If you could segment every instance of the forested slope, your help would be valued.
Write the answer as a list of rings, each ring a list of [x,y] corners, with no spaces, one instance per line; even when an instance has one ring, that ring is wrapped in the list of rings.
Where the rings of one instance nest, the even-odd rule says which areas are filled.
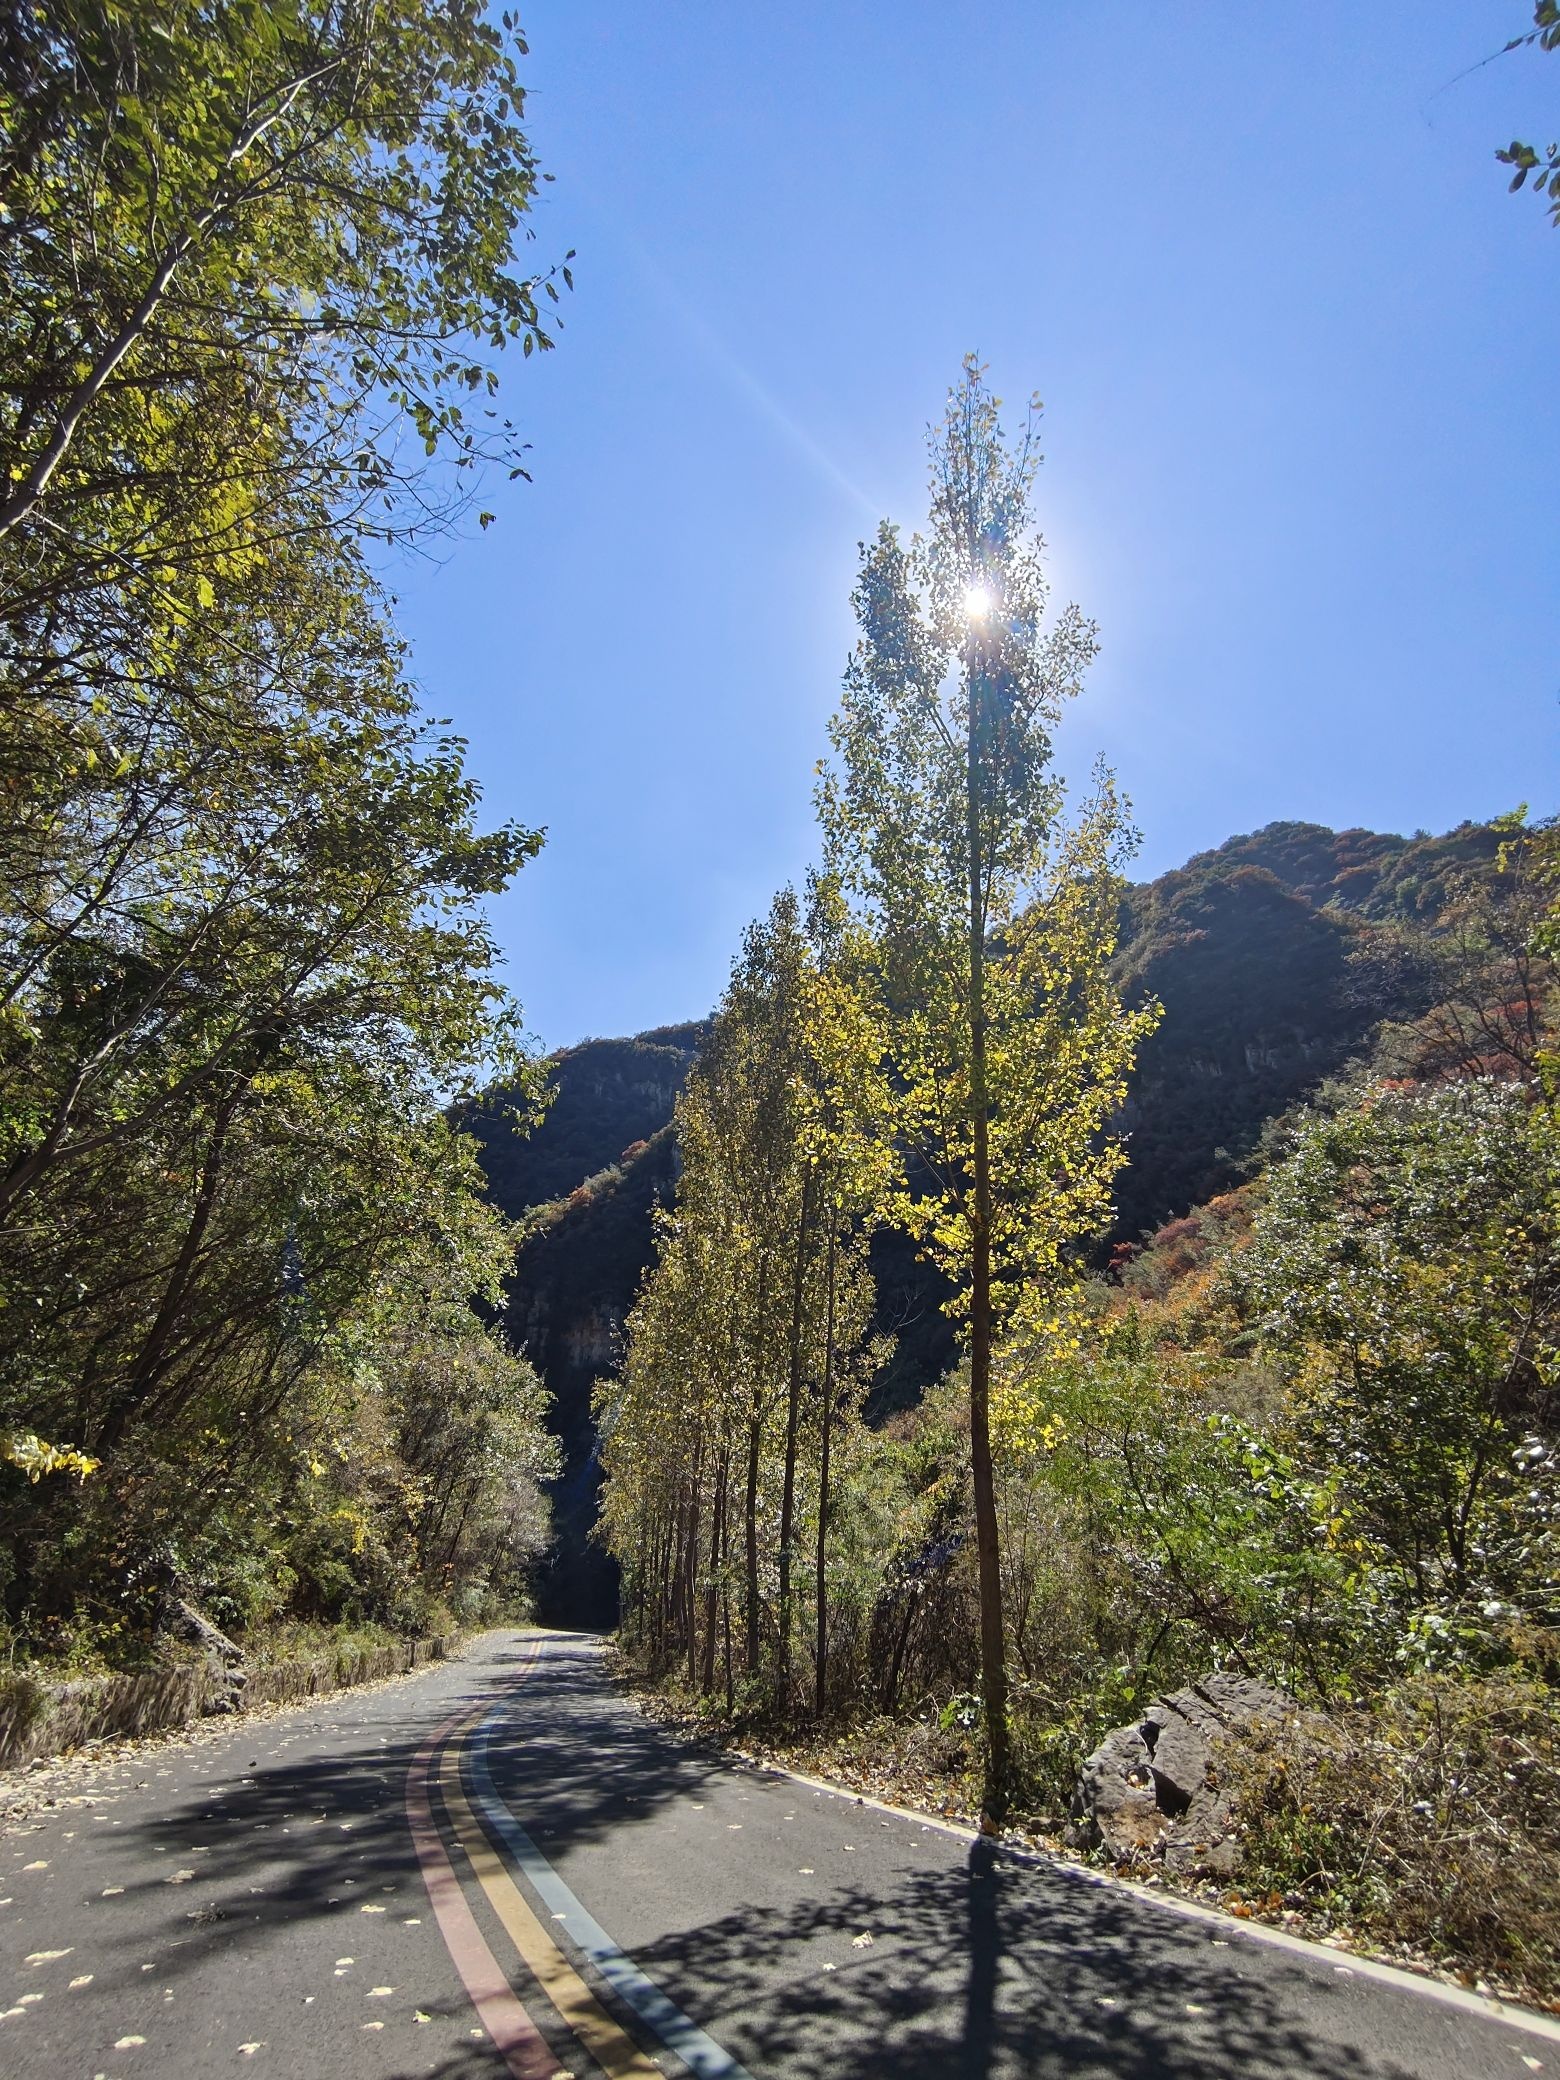
[[[1127,1112],[1130,1164],[1118,1181],[1116,1238],[1133,1240],[1242,1176],[1265,1125],[1365,1048],[1380,1021],[1412,1018],[1434,1001],[1439,981],[1414,935],[1433,928],[1463,880],[1492,871],[1500,835],[1488,826],[1465,824],[1443,837],[1402,837],[1299,823],[1276,823],[1227,843],[1132,891],[1126,905],[1119,965],[1132,995],[1156,995],[1166,1008],[1163,1023],[1142,1047]]]
[[[1492,826],[1467,823],[1442,836],[1401,836],[1283,821],[1234,838],[1128,893],[1118,966],[1130,997],[1156,995],[1166,1007],[1163,1025],[1143,1044],[1125,1117],[1130,1163],[1117,1181],[1114,1241],[1135,1241],[1243,1176],[1266,1126],[1367,1048],[1381,1022],[1413,1019],[1434,1000],[1440,983],[1415,935],[1433,929],[1463,880],[1492,872],[1500,840]],[[651,1255],[651,1211],[673,1179],[671,1140],[652,1139],[666,1124],[704,1027],[690,1023],[619,1041],[591,1040],[554,1058],[554,1106],[529,1140],[513,1135],[490,1110],[473,1118],[492,1197],[508,1215],[551,1202],[517,1257],[509,1285],[509,1327],[556,1394],[556,1419],[578,1481],[589,1459],[589,1382],[615,1361],[617,1335]],[[873,1399],[880,1411],[906,1405],[953,1361],[954,1343],[935,1282],[902,1236],[884,1232],[873,1249],[881,1329],[895,1345]]]

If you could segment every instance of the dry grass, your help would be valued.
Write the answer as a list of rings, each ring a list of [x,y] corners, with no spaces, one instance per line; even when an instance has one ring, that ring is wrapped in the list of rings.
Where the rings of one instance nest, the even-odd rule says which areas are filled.
[[[1332,1714],[1325,1723],[1264,1730],[1226,1755],[1244,1847],[1238,1904],[1267,1913],[1282,1908],[1316,1928],[1560,2008],[1560,1698],[1546,1686],[1504,1678],[1419,1680],[1396,1688],[1368,1711]]]

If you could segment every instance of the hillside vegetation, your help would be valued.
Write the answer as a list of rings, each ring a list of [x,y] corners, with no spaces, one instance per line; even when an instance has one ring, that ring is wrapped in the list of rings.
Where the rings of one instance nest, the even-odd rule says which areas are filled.
[[[1233,1750],[1225,1764],[1242,1853],[1238,1876],[1210,1882],[1239,1911],[1447,1967],[1549,2002],[1559,1996],[1560,1620],[1560,1138],[1554,1098],[1560,855],[1553,830],[1461,833],[1424,848],[1439,884],[1425,924],[1388,912],[1381,924],[1412,980],[1361,1046],[1261,1131],[1240,1181],[1052,1288],[1005,1342],[994,1373],[993,1432],[1017,1815],[1033,1836],[1061,1843],[1084,1759],[1109,1730],[1212,1667],[1263,1677],[1307,1708],[1291,1728]],[[824,1358],[805,1358],[796,1508],[801,1552],[827,1551],[827,1663],[805,1629],[785,1664],[777,1529],[789,1449],[781,1362],[758,1420],[756,1547],[719,1533],[721,1492],[677,1440],[720,1436],[720,1412],[627,1430],[615,1380],[597,1390],[610,1433],[608,1513],[648,1492],[682,1498],[669,1544],[639,1552],[607,1518],[632,1586],[625,1635],[643,1667],[686,1712],[893,1797],[975,1814],[983,1801],[979,1599],[972,1552],[966,1367],[900,1385],[894,1414],[868,1388],[891,1374],[858,1290],[823,1392]],[[1218,882],[1252,874],[1237,845],[1198,863],[1196,915],[1219,917]],[[1278,915],[1288,944],[1299,899],[1264,872],[1258,915]],[[629,1322],[627,1392],[649,1318],[643,1298]],[[703,1539],[697,1594],[682,1601],[689,1542]],[[1343,922],[1379,974],[1385,947]],[[757,1552],[757,1635],[742,1613]],[[664,1239],[646,1292],[658,1295],[669,1259]],[[681,1380],[698,1361],[679,1343],[671,1360]],[[1174,951],[1159,947],[1157,972],[1174,978]]]
[[[1117,1188],[1116,1240],[1133,1240],[1241,1177],[1267,1124],[1363,1050],[1382,1020],[1407,1020],[1426,1009],[1437,990],[1421,941],[1454,908],[1467,882],[1493,873],[1500,837],[1491,827],[1466,824],[1445,836],[1404,838],[1357,830],[1335,833],[1315,824],[1279,823],[1231,840],[1130,893],[1125,906],[1120,965],[1130,996],[1156,996],[1166,1008],[1163,1022],[1142,1048],[1125,1119],[1131,1161]]]
[[[1424,1013],[1437,992],[1439,971],[1426,940],[1453,944],[1460,891],[1493,878],[1501,835],[1492,825],[1465,824],[1442,836],[1333,832],[1318,824],[1278,823],[1230,840],[1124,896],[1118,969],[1129,997],[1156,996],[1166,1008],[1161,1026],[1143,1043],[1122,1118],[1129,1161],[1116,1180],[1112,1227],[1095,1245],[1101,1264],[1112,1245],[1130,1245],[1240,1180],[1257,1160],[1266,1127],[1369,1049],[1380,1026]],[[675,1171],[666,1129],[704,1026],[663,1028],[628,1041],[590,1041],[553,1059],[553,1105],[528,1138],[478,1112],[473,1119],[490,1196],[508,1217],[537,1216],[508,1279],[508,1326],[552,1389],[573,1466],[590,1458],[590,1380],[614,1361],[621,1329],[653,1254],[653,1208],[665,1199]],[[941,1306],[946,1292],[906,1238],[886,1227],[873,1240],[877,1332],[888,1344],[870,1404],[881,1412],[910,1405],[955,1361],[954,1331]]]

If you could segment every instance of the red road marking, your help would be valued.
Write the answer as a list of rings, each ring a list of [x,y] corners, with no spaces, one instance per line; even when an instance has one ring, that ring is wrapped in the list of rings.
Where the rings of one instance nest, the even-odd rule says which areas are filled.
[[[443,1739],[487,1710],[486,1704],[452,1716],[435,1730],[413,1760],[407,1778],[405,1802],[409,1826],[431,1904],[447,1950],[487,2032],[504,2057],[515,2080],[551,2080],[559,2063],[510,1985],[473,1917],[438,1831],[431,1802],[431,1762]]]

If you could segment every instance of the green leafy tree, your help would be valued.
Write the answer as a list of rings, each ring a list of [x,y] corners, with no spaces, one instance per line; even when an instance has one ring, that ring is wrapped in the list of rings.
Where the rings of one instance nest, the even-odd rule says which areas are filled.
[[[980,1583],[987,1814],[999,1822],[1011,1794],[1000,1554],[988,1419],[993,1349],[1021,1302],[1036,1306],[1064,1275],[1067,1244],[1104,1221],[1121,1148],[1104,1130],[1121,1101],[1135,1048],[1154,1014],[1125,1011],[1109,976],[1122,866],[1133,840],[1109,776],[1098,771],[1093,796],[1068,823],[1051,736],[1096,650],[1095,631],[1074,606],[1052,616],[1029,500],[1039,459],[1034,408],[1015,449],[1004,444],[995,400],[972,359],[932,440],[932,526],[907,545],[887,523],[864,552],[855,600],[861,634],[831,733],[836,758],[819,785],[828,861],[876,940],[881,1051],[896,1072],[895,1129],[910,1164],[895,1212],[952,1282],[969,1344],[971,1456]]]
[[[1310,1465],[1336,1469],[1331,1535],[1354,1551],[1391,1646],[1414,1641],[1423,1653],[1488,1653],[1524,1625],[1554,1626],[1553,1567],[1559,1511],[1554,1471],[1555,1387],[1560,1342],[1560,1155],[1553,1112],[1517,1084],[1478,1077],[1416,1089],[1372,1088],[1361,1103],[1302,1124],[1289,1154],[1269,1174],[1250,1246],[1231,1263],[1230,1286],[1258,1323],[1267,1347],[1290,1362],[1295,1400],[1289,1420]]]
[[[485,463],[521,469],[519,437],[495,399],[497,353],[550,345],[540,307],[557,289],[515,265],[538,175],[520,120],[519,35],[472,0],[430,10],[330,0],[135,7],[42,0],[9,11],[0,63],[0,785],[0,1419],[8,1436],[64,1438],[102,1463],[93,1481],[27,1490],[0,1558],[10,1618],[107,1604],[169,1554],[206,1554],[219,1573],[260,1552],[342,1348],[368,1322],[385,1346],[439,1347],[476,1397],[471,1453],[403,1454],[383,1394],[346,1394],[347,1460],[383,1463],[384,1480],[292,1521],[366,1579],[377,1532],[422,1481],[419,1544],[466,1556],[491,1511],[468,1472],[525,1413],[498,1345],[431,1331],[423,1284],[430,1252],[470,1297],[503,1235],[475,1239],[478,1175],[445,1110],[500,1075],[526,1111],[535,1093],[483,910],[541,841],[519,826],[482,830],[462,744],[421,716],[364,542],[439,528],[463,508]]]
[[[1510,190],[1515,193],[1532,181],[1532,190],[1546,206],[1552,222],[1560,226],[1560,144],[1552,143],[1541,151],[1531,144],[1515,139],[1496,155],[1498,161],[1513,168]],[[1560,4],[1555,0],[1534,0],[1533,28],[1524,35],[1509,40],[1502,54],[1533,46],[1548,53],[1560,48]]]
[[[418,491],[393,437],[406,416],[426,452],[517,460],[512,429],[480,403],[495,387],[484,354],[518,339],[525,352],[551,344],[536,301],[541,285],[515,274],[512,252],[540,176],[517,118],[523,106],[515,25],[469,0],[429,8],[348,0],[229,0],[204,8],[167,0],[129,10],[93,0],[38,0],[10,9],[0,103],[8,145],[0,172],[8,228],[0,261],[0,538],[53,514],[102,558],[157,556],[172,567],[243,551],[300,484],[326,509],[378,514],[371,526],[390,527],[398,494]]]
[[[858,1118],[872,1075],[854,1051],[861,1027],[838,967],[846,921],[830,891],[814,889],[807,916],[789,889],[747,934],[729,986],[677,1109],[680,1170],[675,1201],[659,1222],[657,1260],[630,1315],[623,1373],[598,1393],[608,1477],[603,1532],[624,1566],[637,1641],[653,1666],[685,1659],[688,1682],[709,1692],[717,1681],[717,1636],[724,1631],[727,1698],[788,1711],[794,1702],[800,1563],[810,1516],[814,1535],[814,1708],[824,1709],[828,1677],[827,1580],[831,1466],[870,1361],[866,1209],[882,1150]],[[741,1620],[736,1653],[732,1641],[732,1602]]]

